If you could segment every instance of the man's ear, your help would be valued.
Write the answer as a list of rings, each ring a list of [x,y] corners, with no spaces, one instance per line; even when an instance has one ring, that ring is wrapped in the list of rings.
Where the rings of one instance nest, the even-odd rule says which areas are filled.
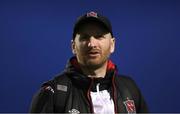
[[[76,54],[75,47],[75,41],[73,40],[71,40],[71,45],[72,53],[75,54]]]
[[[113,53],[115,49],[115,38],[113,38],[115,37],[111,38],[111,45],[110,52]]]

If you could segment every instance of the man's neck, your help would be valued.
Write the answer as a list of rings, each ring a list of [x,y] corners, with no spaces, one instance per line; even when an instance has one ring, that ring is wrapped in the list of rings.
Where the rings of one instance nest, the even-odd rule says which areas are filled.
[[[101,78],[99,77],[104,78],[106,74],[107,64],[107,62],[105,63],[100,67],[96,69],[92,69],[88,67],[83,67],[85,66],[81,67],[81,68],[84,74],[88,76],[88,77],[95,78]]]

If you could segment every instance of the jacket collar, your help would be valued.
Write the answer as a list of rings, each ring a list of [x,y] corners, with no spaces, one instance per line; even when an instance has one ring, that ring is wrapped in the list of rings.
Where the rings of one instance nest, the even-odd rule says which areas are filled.
[[[72,57],[72,59],[71,57],[66,66],[66,68],[65,73],[73,80],[72,82],[78,86],[82,88],[83,88],[87,89],[92,81],[93,79],[95,86],[97,82],[98,83],[101,83],[105,85],[109,85],[112,81],[112,77],[116,75],[115,74],[117,71],[116,65],[110,60],[108,60],[106,75],[104,78],[90,78],[83,74],[83,73],[80,67],[76,57]]]

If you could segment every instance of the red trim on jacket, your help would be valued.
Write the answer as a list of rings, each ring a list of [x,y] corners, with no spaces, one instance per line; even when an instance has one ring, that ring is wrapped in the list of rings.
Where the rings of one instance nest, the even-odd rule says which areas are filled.
[[[114,72],[112,79],[112,91],[114,104],[114,108],[115,114],[118,112],[117,104],[116,100],[117,102],[117,93],[115,85],[115,76],[116,72]]]
[[[107,67],[107,71],[111,70],[115,70],[115,66],[113,62],[110,60],[108,60]]]

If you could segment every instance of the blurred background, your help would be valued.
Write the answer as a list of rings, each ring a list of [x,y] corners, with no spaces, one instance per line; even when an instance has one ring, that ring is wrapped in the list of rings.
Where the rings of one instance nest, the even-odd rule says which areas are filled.
[[[136,82],[145,98],[151,112],[180,112],[180,108],[179,101],[180,93],[178,88],[180,87],[180,37],[180,0],[96,0],[16,0],[1,0],[0,3],[0,83],[1,81],[0,90],[0,112],[28,112],[32,97],[34,94],[40,87],[42,83],[53,78],[57,74],[63,70],[68,59],[72,56],[71,49],[72,28],[77,17],[89,11],[96,11],[106,16],[110,19],[116,39],[116,52],[110,57],[117,65],[119,69],[119,73],[131,76]]]

